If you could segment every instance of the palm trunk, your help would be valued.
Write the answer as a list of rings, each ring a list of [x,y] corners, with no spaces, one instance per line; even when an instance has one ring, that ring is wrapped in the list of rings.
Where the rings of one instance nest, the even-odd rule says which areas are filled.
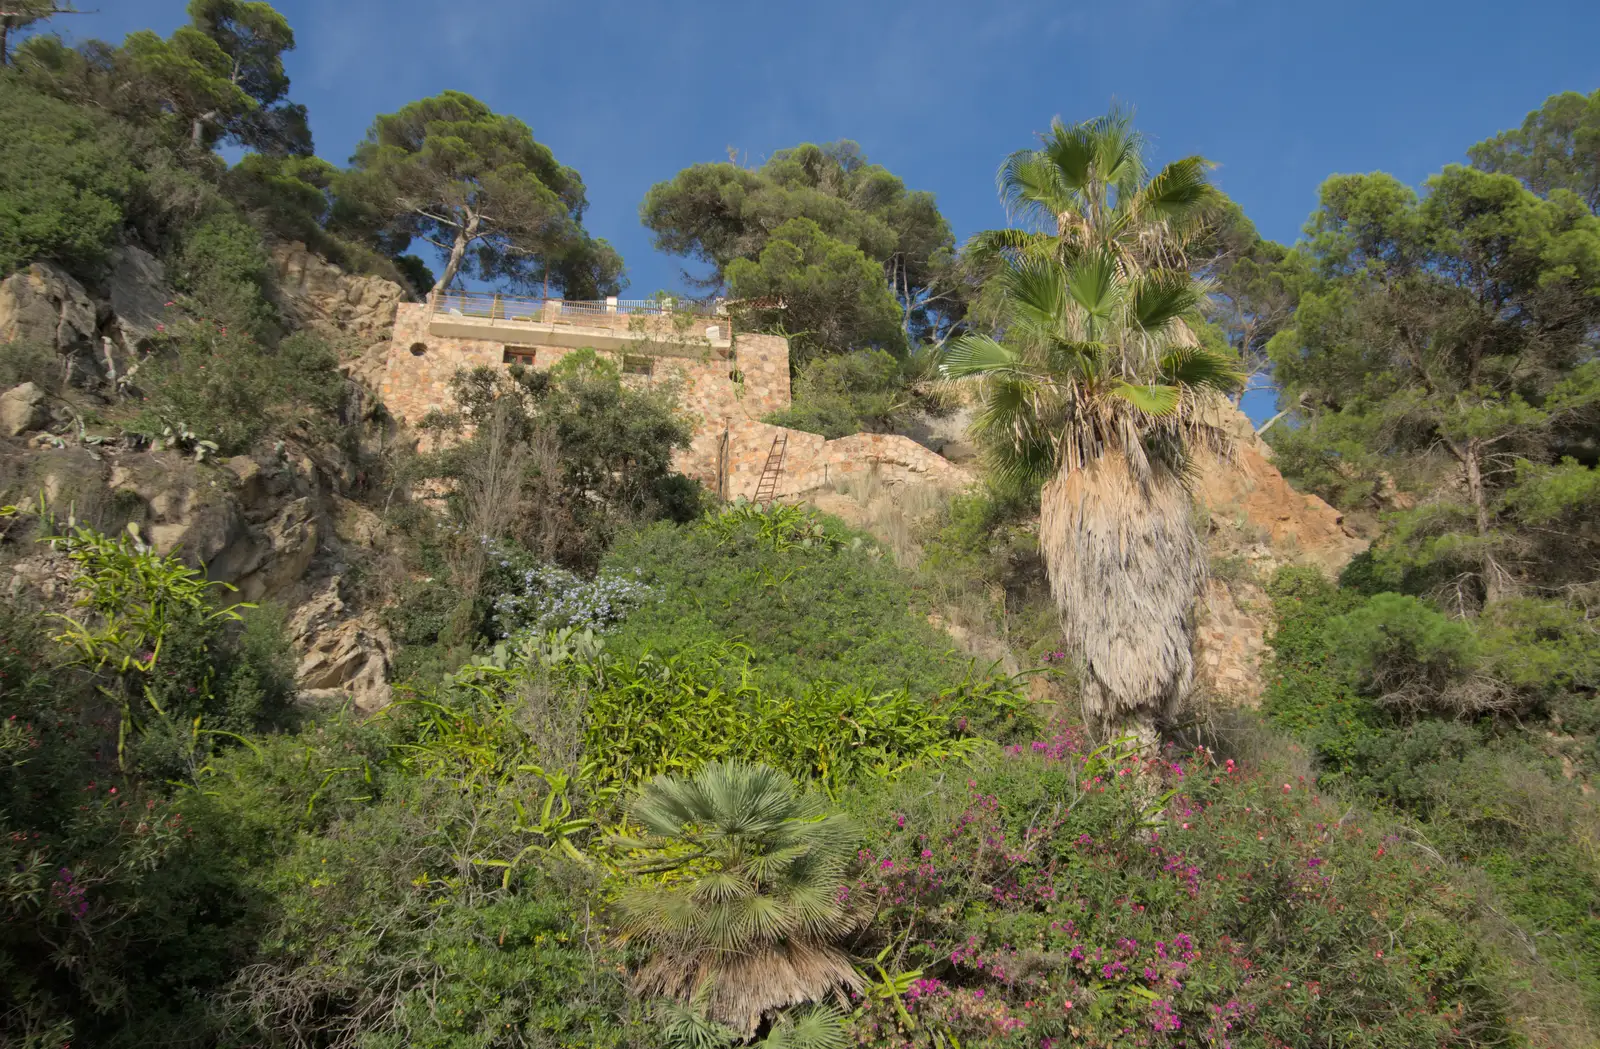
[[[1206,551],[1191,522],[1191,497],[1180,476],[1163,470],[1141,484],[1123,456],[1108,453],[1081,469],[1061,472],[1042,491],[1040,541],[1066,643],[1083,665],[1082,700],[1086,721],[1103,736],[1135,735],[1142,750],[1158,741],[1157,727],[1174,716],[1190,691],[1194,677],[1192,608],[1207,570]]]

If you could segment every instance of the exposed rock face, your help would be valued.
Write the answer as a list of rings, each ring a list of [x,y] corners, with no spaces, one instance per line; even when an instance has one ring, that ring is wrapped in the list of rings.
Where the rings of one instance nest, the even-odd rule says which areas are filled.
[[[295,647],[302,655],[297,677],[302,687],[316,700],[347,694],[359,709],[372,712],[389,703],[391,692],[388,680],[394,649],[390,636],[372,611],[352,617],[340,594],[341,579],[335,575],[324,588],[296,609],[287,625]]]
[[[9,443],[0,449],[0,495],[42,495],[51,506],[89,520],[133,520],[154,548],[205,567],[208,577],[237,587],[232,600],[275,603],[290,609],[290,637],[301,657],[302,687],[324,697],[350,695],[364,711],[386,703],[393,644],[374,612],[355,608],[339,582],[348,565],[372,553],[386,541],[382,522],[370,511],[337,495],[337,464],[322,466],[289,448],[281,456],[237,457],[220,464],[198,463],[174,452],[78,447],[28,449]],[[30,590],[50,603],[70,598],[70,568],[59,553],[42,546],[13,564],[9,581],[0,580],[0,592]]]
[[[374,612],[361,610],[339,584],[348,567],[387,541],[378,516],[340,496],[353,469],[336,449],[288,447],[273,455],[241,456],[222,464],[199,464],[173,451],[7,442],[0,446],[0,495],[43,496],[51,506],[85,520],[134,521],[154,548],[205,567],[209,577],[236,586],[235,600],[276,603],[291,609],[291,634],[302,655],[302,686],[317,693],[349,693],[367,711],[386,703],[393,645]],[[101,303],[64,270],[41,262],[0,281],[0,341],[24,340],[51,348],[68,362],[76,381],[99,382],[148,342],[167,321],[171,296],[161,261],[135,245],[117,249]],[[290,320],[317,332],[339,348],[351,377],[376,391],[398,303],[408,296],[401,286],[381,278],[350,275],[296,244],[272,247],[280,282],[280,305]],[[25,587],[52,603],[70,597],[69,574],[61,558],[42,546],[13,565],[9,585],[14,594]],[[0,393],[0,438],[12,438],[51,425],[50,399],[31,383]]]
[[[154,256],[140,248],[129,245],[117,249],[109,282],[109,298],[123,349],[130,352],[155,335],[166,316],[166,304],[172,297],[167,288],[164,266]]]
[[[285,311],[298,323],[316,331],[336,344],[343,344],[349,374],[374,391],[380,386],[397,305],[408,298],[406,289],[381,277],[352,275],[307,250],[303,243],[273,244],[270,250],[278,271],[279,290]]]
[[[1271,448],[1255,435],[1248,418],[1234,410],[1225,421],[1235,441],[1231,460],[1201,455],[1196,496],[1209,515],[1208,547],[1214,560],[1228,559],[1235,570],[1228,579],[1212,578],[1200,603],[1196,653],[1200,681],[1216,698],[1246,705],[1258,704],[1264,683],[1260,671],[1267,654],[1266,635],[1271,625],[1270,598],[1249,576],[1263,578],[1281,566],[1293,563],[1313,565],[1332,576],[1368,545],[1347,527],[1341,514],[1318,497],[1293,490],[1271,462]]]
[[[0,435],[13,437],[44,427],[49,419],[45,395],[33,382],[27,382],[14,387],[0,395]]]
[[[1195,646],[1198,677],[1214,695],[1242,705],[1253,706],[1258,704],[1265,684],[1261,669],[1268,654],[1266,632],[1270,625],[1270,598],[1260,586],[1245,580],[1223,580],[1214,578],[1207,581],[1201,604]]]
[[[98,316],[96,306],[83,287],[67,273],[51,263],[40,261],[0,281],[0,341],[26,341],[52,347],[64,355],[89,354],[95,348]]]
[[[1200,482],[1196,493],[1215,521],[1222,519],[1237,529],[1253,529],[1254,539],[1267,545],[1279,561],[1314,564],[1330,573],[1336,573],[1368,544],[1346,528],[1343,515],[1318,497],[1295,491],[1271,463],[1272,449],[1256,436],[1244,413],[1235,411],[1227,419],[1236,440],[1231,461],[1209,456],[1200,457]]]
[[[209,564],[235,540],[243,523],[237,504],[211,474],[173,451],[126,455],[111,462],[106,484],[115,499],[127,508],[142,507],[143,534],[159,554],[176,553],[193,563]]]

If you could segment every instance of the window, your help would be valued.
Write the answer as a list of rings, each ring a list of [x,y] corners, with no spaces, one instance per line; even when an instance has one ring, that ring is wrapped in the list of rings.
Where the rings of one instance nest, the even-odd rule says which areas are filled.
[[[409,348],[411,355],[418,357],[423,356],[426,352],[427,348],[425,343],[417,342],[412,344]]]
[[[526,367],[533,367],[536,363],[536,355],[537,351],[529,348],[508,346],[503,348],[503,364],[510,365],[516,364]]]
[[[652,373],[653,361],[651,357],[643,355],[624,355],[622,370],[624,374],[650,376]]]

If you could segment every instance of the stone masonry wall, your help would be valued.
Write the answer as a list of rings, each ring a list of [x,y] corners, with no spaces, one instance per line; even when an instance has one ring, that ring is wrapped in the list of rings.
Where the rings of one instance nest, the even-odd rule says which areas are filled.
[[[924,479],[955,488],[971,480],[963,470],[903,435],[859,434],[831,441],[817,435],[763,423],[760,418],[789,406],[791,397],[787,341],[779,336],[740,333],[735,340],[732,361],[719,356],[707,345],[705,354],[651,354],[651,375],[628,375],[625,381],[644,384],[677,383],[679,407],[694,423],[689,447],[678,452],[676,468],[716,491],[721,472],[726,498],[753,497],[776,437],[788,435],[777,495],[788,498],[879,465],[880,475],[891,482]],[[482,365],[502,366],[506,349],[532,355],[535,368],[549,368],[575,348],[537,344],[538,332],[518,330],[515,343],[498,338],[486,325],[484,338],[436,335],[430,329],[430,314],[426,304],[399,304],[380,391],[387,408],[401,421],[414,424],[430,411],[450,408],[449,381],[458,370]],[[599,351],[601,356],[619,359],[619,351]],[[599,318],[613,327],[620,327],[617,318]]]

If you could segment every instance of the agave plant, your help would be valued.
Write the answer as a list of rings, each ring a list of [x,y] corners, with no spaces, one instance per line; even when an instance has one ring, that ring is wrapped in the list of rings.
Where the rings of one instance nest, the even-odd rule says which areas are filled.
[[[837,897],[853,852],[854,828],[846,815],[828,813],[820,800],[800,793],[785,775],[764,765],[709,763],[692,777],[660,776],[645,787],[629,808],[629,817],[644,833],[614,842],[635,855],[630,865],[637,879],[620,897],[623,941],[634,940],[649,948],[650,956],[636,974],[636,990],[693,1004],[703,1017],[750,1039],[765,1019],[788,1007],[818,1001],[844,988],[858,989],[861,979],[837,943],[858,921]]]
[[[1188,271],[1175,265],[1209,198],[1197,157],[1146,181],[1137,138],[1119,114],[1070,129],[1057,123],[1040,150],[1012,156],[999,175],[1009,200],[1024,200],[1055,223],[1056,234],[994,234],[985,238],[998,263],[994,286],[1002,305],[1001,338],[970,332],[951,343],[942,366],[945,377],[978,386],[974,431],[995,474],[1016,485],[1042,485],[1040,542],[1067,643],[1083,663],[1085,716],[1107,734],[1133,734],[1148,746],[1188,692],[1193,677],[1191,608],[1207,568],[1205,549],[1192,524],[1186,453],[1195,443],[1226,447],[1219,413],[1223,395],[1240,381],[1232,357],[1200,347],[1192,331],[1208,289]]]

